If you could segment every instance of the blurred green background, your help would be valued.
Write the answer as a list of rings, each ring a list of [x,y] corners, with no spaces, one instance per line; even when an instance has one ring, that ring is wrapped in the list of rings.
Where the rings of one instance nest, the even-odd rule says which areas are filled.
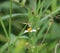
[[[60,0],[0,0],[0,53],[60,53]]]

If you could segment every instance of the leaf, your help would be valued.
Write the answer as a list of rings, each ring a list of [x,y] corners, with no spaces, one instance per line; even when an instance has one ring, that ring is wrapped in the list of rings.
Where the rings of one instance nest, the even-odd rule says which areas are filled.
[[[60,24],[54,23],[52,27],[50,32],[49,33],[47,38],[50,39],[55,39],[59,40],[60,38]]]
[[[17,13],[16,14],[12,14],[12,18],[14,18],[20,16],[27,16],[27,13],[23,14]],[[5,20],[10,18],[10,15],[4,15],[6,16],[2,16],[2,20]]]
[[[15,45],[15,47],[12,53],[21,53],[25,52],[25,48],[26,44],[25,46],[26,40],[24,39],[20,39],[19,41],[18,39]]]
[[[8,1],[4,1],[6,2],[0,3],[0,10],[1,8],[0,13],[3,14],[10,14],[10,2]],[[27,11],[27,9],[23,7],[21,7],[18,3],[12,2],[12,13],[26,13]],[[7,4],[8,4],[8,5],[7,6]]]
[[[6,43],[5,44],[1,46],[0,51],[0,53],[3,53],[8,47],[8,42]],[[10,45],[13,44],[15,44],[13,43],[17,40],[16,39],[15,35],[11,34],[10,37],[11,35]],[[13,40],[13,38],[14,38],[14,39]]]
[[[51,51],[54,49],[57,42],[58,41],[53,41],[55,42],[50,43],[48,47],[48,50]]]

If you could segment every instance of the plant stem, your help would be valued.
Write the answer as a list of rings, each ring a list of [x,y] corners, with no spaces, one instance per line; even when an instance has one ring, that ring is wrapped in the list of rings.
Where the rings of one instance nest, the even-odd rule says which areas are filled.
[[[9,24],[9,37],[11,33],[11,24],[12,12],[12,0],[10,0],[10,13]]]
[[[11,24],[12,12],[12,0],[10,0],[10,13],[9,24],[9,36],[8,47],[8,53],[10,53],[10,41],[11,29]]]
[[[8,40],[8,37],[9,39],[8,34],[6,30],[5,26],[0,16],[0,22],[4,31],[5,34]]]
[[[55,47],[54,53],[57,53],[58,47],[59,45],[60,47],[60,43],[57,43]]]

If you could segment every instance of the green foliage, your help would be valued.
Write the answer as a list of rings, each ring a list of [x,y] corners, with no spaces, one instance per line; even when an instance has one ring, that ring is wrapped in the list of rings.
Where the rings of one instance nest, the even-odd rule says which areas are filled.
[[[60,4],[59,2],[60,0],[9,0],[11,1],[7,0],[5,1],[0,1],[0,44],[1,42],[0,47],[0,53],[58,53],[56,52],[60,53],[60,46],[59,48],[60,44],[60,22],[57,21],[60,21]]]

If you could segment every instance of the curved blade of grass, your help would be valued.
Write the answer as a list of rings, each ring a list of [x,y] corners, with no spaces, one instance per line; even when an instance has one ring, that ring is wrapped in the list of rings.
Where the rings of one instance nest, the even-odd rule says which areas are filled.
[[[2,19],[1,18],[0,16],[0,22],[4,31],[5,34],[7,39],[9,38],[8,35],[7,31],[4,24]]]
[[[48,15],[46,17],[42,18],[40,22],[42,22],[46,19],[50,17],[55,14],[57,14],[60,10],[60,6],[59,8]]]
[[[12,18],[13,18],[17,16],[27,16],[29,14],[25,13],[26,14],[15,13],[17,14],[12,14]],[[11,18],[10,17],[10,15],[5,15],[4,17],[3,15],[1,19],[4,20]]]

